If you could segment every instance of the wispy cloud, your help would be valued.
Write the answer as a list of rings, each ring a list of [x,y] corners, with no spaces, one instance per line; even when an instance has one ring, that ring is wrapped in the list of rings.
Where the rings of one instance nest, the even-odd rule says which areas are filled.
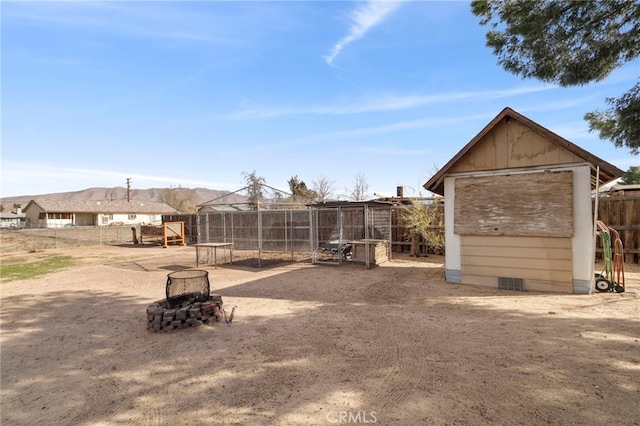
[[[113,1],[73,1],[45,2],[9,2],[3,11],[6,19],[25,21],[31,24],[50,27],[54,26],[81,31],[88,29],[108,35],[117,35],[135,38],[153,39],[178,42],[200,42],[236,45],[239,34],[247,34],[249,25],[243,25],[243,18],[235,19],[232,23],[227,16],[219,16],[194,4],[187,2],[164,2],[154,3],[145,1],[139,2]]]
[[[273,148],[282,149],[290,147],[297,147],[329,141],[333,142],[347,140],[354,140],[374,137],[380,135],[429,128],[441,128],[449,126],[453,124],[473,122],[477,121],[482,122],[493,118],[493,113],[488,112],[486,113],[443,117],[437,116],[394,123],[386,125],[357,128],[330,132],[318,133],[293,139],[276,141],[276,143],[261,145],[260,149],[268,149]],[[395,155],[402,155],[423,154],[426,152],[413,150],[395,150]],[[384,151],[391,156],[392,154],[388,147]],[[257,149],[256,145],[252,149]]]
[[[193,187],[197,186],[224,189],[237,189],[237,183],[216,182],[200,180],[184,179],[173,177],[141,174],[107,170],[77,168],[62,166],[56,166],[33,163],[2,161],[2,196],[25,194],[24,188],[41,188],[46,193],[48,184],[67,186],[81,182],[85,186],[111,186],[125,183],[127,178],[132,178],[137,187],[151,187],[157,185],[169,186],[174,185]]]
[[[450,117],[445,117],[439,116],[401,122],[387,125],[362,128],[336,132],[315,136],[325,139],[334,139],[349,138],[365,136],[371,136],[402,131],[426,128],[443,127],[457,123],[465,123],[471,121],[485,120],[491,117],[493,113],[482,113],[480,114]]]
[[[259,107],[251,108],[225,115],[216,116],[213,118],[224,120],[262,119],[298,115],[347,115],[363,113],[398,111],[430,105],[479,100],[492,100],[524,95],[554,89],[554,86],[546,86],[523,87],[504,90],[471,91],[459,92],[445,92],[428,95],[418,94],[377,96],[365,98],[355,103],[346,104],[320,105],[304,107]]]
[[[359,146],[355,147],[348,145],[337,147],[337,152],[344,154],[354,154],[363,155],[361,154],[373,155],[383,157],[389,157],[393,156],[404,157],[412,156],[412,157],[432,154],[435,151],[431,148],[427,149],[408,149],[396,146],[385,145],[383,146]]]
[[[370,0],[351,11],[348,17],[351,22],[350,32],[335,44],[331,49],[330,53],[324,58],[328,65],[332,65],[335,59],[345,47],[364,36],[371,29],[382,22],[401,5],[401,0],[386,1]]]

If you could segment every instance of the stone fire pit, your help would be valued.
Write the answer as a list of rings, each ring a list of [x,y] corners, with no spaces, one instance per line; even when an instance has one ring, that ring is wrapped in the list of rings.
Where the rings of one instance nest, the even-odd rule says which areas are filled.
[[[156,301],[147,307],[148,330],[155,332],[161,331],[165,332],[190,327],[197,327],[203,324],[209,325],[222,319],[222,299],[220,295],[210,294],[210,286],[208,278],[208,272],[203,270],[184,270],[168,274],[166,288],[166,299]]]

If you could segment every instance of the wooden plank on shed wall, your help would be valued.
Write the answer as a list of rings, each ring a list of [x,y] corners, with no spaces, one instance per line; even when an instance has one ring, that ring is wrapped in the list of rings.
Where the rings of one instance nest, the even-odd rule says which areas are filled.
[[[461,274],[461,283],[468,284],[484,286],[496,288],[498,287],[498,277],[490,277],[478,275],[466,274]]]
[[[513,123],[517,125],[511,125],[511,136],[509,146],[509,167],[523,168],[535,166],[540,164],[540,158],[548,159],[555,150],[560,147],[556,144],[552,143],[527,127]]]
[[[461,270],[462,282],[466,283],[497,286],[498,277],[520,278],[524,279],[526,289],[547,290],[555,285],[554,291],[571,292],[573,278],[571,238],[531,237],[520,237],[498,236],[482,237],[465,235],[461,237]],[[534,283],[543,283],[539,285]]]
[[[504,122],[500,122],[486,135],[481,139],[461,158],[449,169],[451,173],[475,171],[504,169],[508,167],[507,157],[508,153],[507,142],[507,134]]]
[[[571,171],[552,172],[458,178],[455,181],[454,231],[458,235],[487,235],[538,236],[569,237],[573,235],[573,192]]]
[[[563,248],[548,248],[542,251],[537,248],[522,247],[515,251],[510,247],[493,247],[489,249],[487,247],[475,246],[466,246],[462,248],[461,256],[482,256],[493,257],[516,258],[534,259],[539,258],[546,259],[567,260],[571,260],[571,251]]]
[[[544,281],[528,280],[524,280],[524,290],[527,291],[553,292],[564,293],[572,293],[573,289],[572,283],[564,283]],[[470,284],[496,288],[498,287],[498,281],[497,277],[490,277],[468,274],[462,274],[461,281],[464,284]]]
[[[573,279],[572,271],[556,271],[544,269],[537,270],[533,269],[526,269],[503,267],[499,268],[495,266],[474,266],[463,264],[461,266],[461,273],[463,276],[469,274],[491,277],[495,277],[497,282],[497,277],[521,278],[527,280],[541,280],[561,283],[571,283]]]
[[[524,290],[529,291],[551,292],[568,293],[573,293],[573,283],[569,281],[564,283],[541,281],[531,280],[524,280]]]
[[[508,147],[509,152],[508,159],[508,168],[521,168],[550,165],[567,164],[583,162],[584,160],[575,154],[556,143],[548,139],[527,126],[515,120],[509,120],[508,127],[509,140]]]
[[[578,163],[584,162],[584,159],[551,140],[540,134],[528,126],[516,120],[508,120],[504,119],[498,123],[485,135],[461,158],[450,168],[450,173],[496,170]]]
[[[536,270],[545,270],[563,272],[572,270],[572,259],[537,258],[525,257],[519,252],[519,256],[507,257],[477,256],[479,255],[469,256],[463,253],[461,264],[467,266],[489,266],[493,268],[500,269],[505,268],[509,269]]]
[[[566,248],[570,249],[572,247],[570,239],[566,238],[544,237],[528,238],[505,236],[493,236],[489,238],[484,236],[464,235],[464,246],[475,246],[491,248],[494,247],[526,247],[559,248]]]

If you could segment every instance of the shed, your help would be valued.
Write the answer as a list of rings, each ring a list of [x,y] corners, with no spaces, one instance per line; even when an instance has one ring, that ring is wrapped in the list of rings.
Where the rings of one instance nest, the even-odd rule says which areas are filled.
[[[482,285],[511,290],[525,290],[585,294],[592,293],[594,282],[594,235],[591,190],[622,176],[624,172],[509,108],[505,108],[477,135],[424,185],[425,189],[445,197],[445,278],[446,282]]]

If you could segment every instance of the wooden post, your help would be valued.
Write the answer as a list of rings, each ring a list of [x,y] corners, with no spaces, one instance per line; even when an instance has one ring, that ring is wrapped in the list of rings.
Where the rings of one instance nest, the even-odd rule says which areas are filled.
[[[411,240],[410,256],[414,257],[418,257],[419,255],[419,237],[416,233],[412,233],[410,238]]]

